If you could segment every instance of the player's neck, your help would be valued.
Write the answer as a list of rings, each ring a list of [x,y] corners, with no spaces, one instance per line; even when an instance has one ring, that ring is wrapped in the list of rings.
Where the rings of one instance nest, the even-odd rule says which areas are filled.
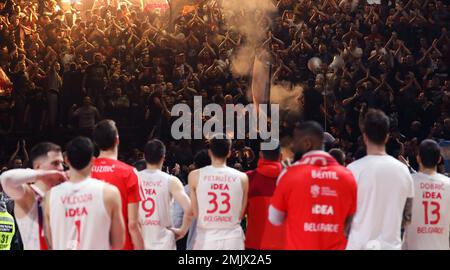
[[[436,167],[434,168],[426,168],[421,166],[419,172],[420,172],[427,175],[433,175],[437,173],[437,169]]]
[[[116,160],[118,159],[118,151],[116,147],[114,148],[109,150],[101,151],[100,150],[100,154],[98,158],[106,158]]]
[[[78,170],[70,169],[69,174],[70,172],[70,182],[74,182],[75,183],[80,182],[90,177],[91,171],[90,169]]]
[[[380,155],[378,156],[386,155],[386,150],[385,145],[377,145],[370,143],[368,143],[366,147],[367,149],[367,155]]]
[[[153,171],[162,170],[162,164],[148,164],[147,162],[147,169]]]
[[[226,159],[217,159],[213,158],[211,163],[212,167],[218,167],[216,168],[226,167]]]

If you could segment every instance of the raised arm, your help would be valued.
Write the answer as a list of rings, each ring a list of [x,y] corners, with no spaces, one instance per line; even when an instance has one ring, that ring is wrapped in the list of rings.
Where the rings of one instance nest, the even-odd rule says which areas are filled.
[[[0,177],[1,184],[4,190],[9,197],[14,200],[19,200],[23,198],[26,193],[30,190],[27,184],[35,182],[39,180],[56,181],[61,181],[66,179],[66,175],[62,172],[58,171],[32,170],[34,169],[14,169],[4,172]]]
[[[10,166],[11,166],[14,160],[17,156],[20,149],[20,139],[17,143],[15,151],[13,153],[9,159],[8,164]]]

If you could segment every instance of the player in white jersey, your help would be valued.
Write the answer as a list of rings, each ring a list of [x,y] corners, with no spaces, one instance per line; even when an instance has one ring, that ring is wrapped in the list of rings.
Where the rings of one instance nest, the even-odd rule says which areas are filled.
[[[44,222],[45,234],[49,248],[56,250],[98,250],[121,249],[125,241],[125,227],[121,209],[121,200],[119,191],[116,187],[99,180],[90,178],[92,167],[94,148],[93,143],[87,137],[77,137],[68,143],[66,147],[66,161],[69,166],[69,181],[52,188],[46,195],[44,203]]]
[[[437,173],[437,166],[441,159],[439,144],[432,140],[425,140],[420,144],[417,159],[420,167],[419,172],[413,175],[415,190],[415,198],[412,203],[412,216],[411,223],[405,227],[405,235],[403,249],[414,250],[450,250],[449,232],[450,228],[450,179],[442,174]]]
[[[19,228],[23,244],[25,250],[45,250],[47,247],[43,232],[43,215],[41,202],[46,192],[53,186],[58,184],[66,179],[63,166],[63,155],[59,146],[52,143],[44,142],[33,147],[30,153],[30,161],[33,169],[18,169],[10,170],[1,175],[1,184],[6,194],[15,201],[14,211],[16,220]]]
[[[197,234],[194,240],[193,250],[244,250],[244,234],[240,224],[246,210],[248,187],[248,179],[247,175],[227,166],[226,161],[230,154],[231,145],[231,141],[222,134],[217,134],[209,141],[209,154],[211,158],[211,165],[191,172],[188,178],[190,189],[190,193],[194,214],[197,218]]]
[[[164,144],[158,140],[152,140],[146,144],[144,152],[147,167],[148,168],[138,173],[140,185],[143,192],[144,199],[141,203],[139,210],[139,218],[142,230],[142,237],[144,241],[144,246],[146,250],[176,250],[176,240],[183,238],[186,234],[190,226],[192,217],[191,204],[190,198],[185,192],[181,181],[177,178],[162,171],[166,150]],[[173,198],[183,209],[183,221],[180,228],[172,228],[172,206]]]
[[[409,205],[408,201],[414,196],[414,188],[412,178],[406,165],[386,154],[386,143],[389,137],[389,119],[381,110],[369,110],[365,117],[362,130],[367,152],[366,156],[352,163],[348,167],[355,177],[357,184],[357,205],[346,249],[385,250],[400,250],[402,245],[401,236],[402,221],[407,220],[404,215]]]

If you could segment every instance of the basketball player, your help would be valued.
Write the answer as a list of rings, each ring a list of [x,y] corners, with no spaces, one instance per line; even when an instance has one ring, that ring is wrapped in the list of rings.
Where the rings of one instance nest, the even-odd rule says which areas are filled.
[[[364,119],[362,125],[363,138],[368,155],[348,165],[348,169],[352,171],[356,179],[358,187],[358,199],[357,210],[352,223],[347,249],[380,250],[396,250],[401,249],[401,230],[403,214],[411,212],[405,207],[411,204],[406,202],[414,196],[414,187],[412,178],[406,165],[386,153],[386,144],[389,136],[389,119],[381,110],[369,110]],[[408,219],[407,214],[404,219]]]
[[[99,180],[90,178],[94,151],[94,147],[90,139],[83,137],[77,137],[68,143],[66,147],[66,162],[69,166],[70,180],[53,188],[46,194],[44,203],[45,223],[45,235],[50,248],[56,250],[99,250],[122,249],[125,237],[124,223],[121,212],[121,204],[120,193],[116,187]]]
[[[344,250],[347,244],[347,236],[352,217],[356,209],[356,199],[357,191],[356,182],[351,172],[340,164],[329,154],[323,151],[324,133],[323,128],[317,122],[305,122],[296,126],[294,130],[294,140],[296,155],[302,158],[285,170],[278,179],[278,183],[272,198],[269,210],[269,220],[274,225],[280,225],[286,223],[287,231],[285,250]]]
[[[126,237],[123,249],[128,250],[136,249],[139,250],[144,248],[138,216],[139,204],[141,200],[141,195],[139,189],[138,177],[136,169],[118,160],[119,137],[115,122],[111,120],[103,120],[98,123],[95,128],[93,134],[95,143],[100,150],[100,156],[94,161],[92,171],[92,178],[99,179],[115,186],[119,189],[121,195],[123,216],[126,228]]]
[[[43,227],[43,213],[41,205],[42,200],[46,192],[52,187],[66,180],[66,175],[63,171],[63,156],[60,147],[52,143],[44,142],[33,147],[30,153],[30,161],[33,169],[16,169],[5,172],[1,176],[1,183],[5,192],[11,199],[15,201],[14,212],[25,250],[43,250],[47,249]]]
[[[139,214],[144,244],[146,250],[176,250],[176,240],[183,238],[186,234],[191,223],[191,203],[189,198],[185,191],[181,181],[176,177],[168,174],[162,171],[166,150],[164,144],[159,140],[152,140],[147,143],[145,147],[144,153],[147,164],[147,169],[138,173],[141,187],[144,193],[144,198],[139,209]],[[183,221],[180,228],[172,228],[172,217],[171,212],[173,198],[183,208]]]
[[[190,192],[194,216],[198,217],[197,230],[197,234],[194,240],[193,250],[244,250],[244,234],[240,224],[246,210],[248,187],[248,179],[247,175],[225,165],[230,154],[231,142],[224,134],[216,134],[209,142],[209,154],[211,158],[211,165],[191,172],[188,177]]]
[[[247,225],[245,243],[246,249],[257,250],[278,250],[284,248],[286,230],[285,226],[275,226],[270,223],[268,219],[268,210],[270,205],[270,201],[276,187],[277,180],[282,170],[281,157],[281,149],[279,143],[277,148],[272,150],[261,150],[260,153],[257,168],[246,173],[249,178],[249,186],[247,212]]]
[[[417,159],[419,166],[419,172],[413,175],[415,195],[415,198],[412,203],[412,216],[411,223],[406,226],[404,244],[403,249],[416,250],[449,250],[450,210],[450,179],[442,174],[437,173],[437,166],[441,160],[440,147],[434,140],[425,140],[420,144]]]

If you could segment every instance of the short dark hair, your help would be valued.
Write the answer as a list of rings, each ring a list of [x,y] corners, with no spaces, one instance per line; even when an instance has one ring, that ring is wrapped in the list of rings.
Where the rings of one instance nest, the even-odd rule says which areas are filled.
[[[202,150],[198,152],[197,152],[194,157],[194,164],[197,169],[202,168],[206,166],[211,165],[211,160],[206,150]]]
[[[281,148],[280,143],[278,140],[272,139],[277,145],[275,149],[269,150],[261,150],[263,158],[266,160],[273,161],[278,161],[280,157],[281,152]],[[266,139],[264,143],[268,143],[271,141]]]
[[[77,170],[81,170],[85,168],[89,165],[91,161],[94,154],[94,146],[92,142],[89,138],[80,136],[70,141],[66,146],[66,156],[70,164],[70,166]]]
[[[145,147],[144,152],[144,156],[147,163],[152,164],[158,164],[165,155],[166,153],[166,148],[164,144],[164,143],[157,139],[153,139],[153,140],[148,141]]]
[[[369,141],[375,144],[380,145],[384,145],[390,129],[390,124],[388,116],[382,111],[374,109],[370,109],[366,115],[363,124],[363,133],[365,133]]]
[[[209,144],[209,148],[214,156],[218,158],[226,158],[228,155],[231,149],[231,140],[227,138],[225,134],[216,134],[210,139]]]
[[[433,168],[437,166],[440,160],[441,154],[440,150],[440,146],[433,140],[428,139],[423,141],[422,141],[419,146],[419,156],[422,163],[425,168]]]
[[[93,133],[94,142],[100,150],[108,150],[114,147],[118,135],[118,131],[116,125],[114,121],[109,119],[107,119],[99,122],[95,127]]]
[[[30,163],[31,167],[33,167],[36,160],[44,156],[46,156],[50,152],[62,152],[61,147],[53,143],[49,142],[43,142],[36,145],[31,149],[30,154]]]
[[[334,148],[330,150],[329,153],[333,158],[335,158],[338,163],[343,166],[345,165],[345,160],[346,156],[344,152],[340,149],[336,148]]]
[[[307,122],[296,123],[295,128],[303,134],[310,135],[314,137],[315,137],[322,142],[323,142],[324,138],[324,130],[322,126],[317,122],[313,121],[305,121]]]

